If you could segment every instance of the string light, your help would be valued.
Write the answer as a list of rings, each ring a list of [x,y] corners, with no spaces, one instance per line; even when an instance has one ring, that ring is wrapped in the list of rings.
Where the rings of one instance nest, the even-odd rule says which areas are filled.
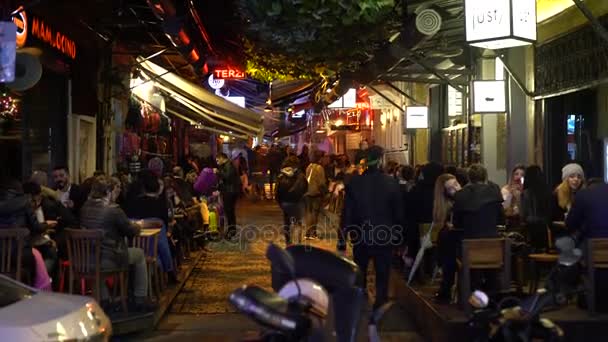
[[[18,108],[17,101],[10,96],[6,93],[2,93],[0,97],[0,117],[6,119],[12,119],[16,116],[18,112]]]

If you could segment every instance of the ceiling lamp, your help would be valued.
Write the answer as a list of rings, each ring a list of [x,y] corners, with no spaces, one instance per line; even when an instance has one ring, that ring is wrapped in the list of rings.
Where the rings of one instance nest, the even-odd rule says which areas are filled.
[[[537,38],[536,15],[536,0],[495,0],[491,1],[483,0],[465,0],[466,41],[472,46],[489,49],[501,49],[525,45],[529,45],[535,42]]]

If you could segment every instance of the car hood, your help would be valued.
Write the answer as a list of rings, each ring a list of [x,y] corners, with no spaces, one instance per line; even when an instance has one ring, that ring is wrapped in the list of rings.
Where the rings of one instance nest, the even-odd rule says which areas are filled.
[[[10,336],[20,340],[26,336],[35,336],[44,340],[58,340],[90,337],[105,331],[111,331],[111,323],[101,308],[91,298],[85,297],[46,292],[39,292],[34,295],[0,309],[0,334]]]

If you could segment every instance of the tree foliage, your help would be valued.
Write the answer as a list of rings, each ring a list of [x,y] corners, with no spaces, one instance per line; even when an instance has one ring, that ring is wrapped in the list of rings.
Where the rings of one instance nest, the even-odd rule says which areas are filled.
[[[395,0],[237,0],[238,8],[245,25],[245,50],[248,60],[248,73],[257,78],[308,78],[321,76],[331,76],[343,70],[356,70],[359,65],[370,58],[379,45],[399,30],[401,26],[401,14]]]

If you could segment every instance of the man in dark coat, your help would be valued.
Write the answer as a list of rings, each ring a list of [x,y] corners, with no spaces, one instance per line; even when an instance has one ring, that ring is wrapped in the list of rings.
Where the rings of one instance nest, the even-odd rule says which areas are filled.
[[[224,210],[227,222],[227,228],[226,237],[228,240],[233,239],[237,232],[236,221],[236,203],[241,191],[241,184],[240,177],[236,169],[226,154],[220,153],[217,157],[218,170],[216,168],[216,173],[218,174],[220,181],[219,189],[222,196],[224,206]]]
[[[79,210],[87,199],[88,191],[82,188],[78,185],[71,182],[69,169],[65,166],[59,166],[54,168],[52,175],[56,190],[59,196],[59,200],[64,206],[72,211],[75,217],[79,217]]]
[[[487,170],[482,165],[474,164],[469,168],[468,175],[470,182],[454,195],[453,220],[454,230],[450,231],[449,238],[443,240],[443,267],[444,271],[441,289],[437,296],[437,301],[449,301],[450,291],[453,284],[456,270],[456,259],[461,255],[462,239],[475,239],[494,238],[498,236],[497,226],[504,224],[504,214],[502,205],[503,199],[499,186],[488,181]]]
[[[584,238],[608,238],[608,184],[599,184],[586,189],[582,190],[577,194],[573,205],[567,216],[566,225],[570,230]]]
[[[342,221],[342,226],[350,237],[353,244],[354,261],[362,271],[365,289],[367,269],[370,259],[374,259],[374,263],[376,274],[376,294],[374,310],[388,301],[388,289],[390,269],[394,240],[400,240],[393,235],[399,234],[403,222],[401,196],[398,182],[394,178],[382,173],[379,166],[383,153],[380,147],[374,146],[369,149],[366,157],[367,169],[363,175],[355,178],[346,186],[346,190]]]

